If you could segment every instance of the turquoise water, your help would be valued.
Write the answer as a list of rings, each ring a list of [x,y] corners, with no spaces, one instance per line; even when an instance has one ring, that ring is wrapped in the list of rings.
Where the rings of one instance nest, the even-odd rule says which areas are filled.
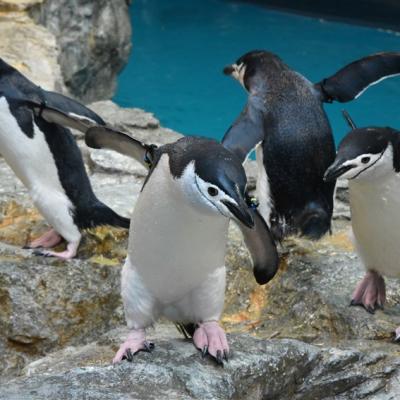
[[[182,133],[208,136],[220,139],[244,106],[247,95],[238,83],[222,74],[222,67],[233,62],[242,54],[253,49],[265,49],[276,53],[290,66],[315,82],[332,74],[347,63],[365,55],[379,51],[400,50],[400,35],[375,29],[332,22],[273,11],[259,6],[224,0],[204,0],[197,2],[181,0],[135,0],[130,8],[133,28],[133,48],[129,62],[119,77],[118,89],[114,99],[121,106],[139,107],[154,113],[164,125]],[[349,111],[358,126],[373,125],[388,125],[400,129],[400,76],[373,86],[358,99],[350,103],[326,105],[336,140],[340,139],[348,130],[339,111],[344,107]]]

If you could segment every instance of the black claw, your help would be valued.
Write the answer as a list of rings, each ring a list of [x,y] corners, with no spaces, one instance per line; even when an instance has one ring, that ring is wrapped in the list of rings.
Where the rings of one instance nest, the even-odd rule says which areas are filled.
[[[32,254],[36,256],[42,256],[44,255],[42,251],[38,250],[33,250]]]
[[[133,355],[130,349],[127,349],[125,358],[126,358],[128,362],[132,362],[133,360]]]
[[[205,358],[208,352],[208,346],[204,346],[202,350],[202,358]]]
[[[31,247],[29,245],[25,245],[21,248],[24,249],[31,249]]]
[[[358,303],[353,299],[352,299],[349,305],[350,306],[356,306],[360,304]]]
[[[144,345],[145,348],[144,351],[151,353],[153,350],[155,346],[154,347],[154,343],[150,342],[145,342]]]
[[[216,354],[216,360],[218,364],[223,365],[222,351],[220,350],[218,350]]]
[[[370,314],[374,314],[375,312],[375,311],[374,307],[370,306],[365,306],[366,311],[370,313]]]
[[[224,361],[229,361],[229,352],[228,350],[224,350],[223,353],[223,358],[226,360]]]

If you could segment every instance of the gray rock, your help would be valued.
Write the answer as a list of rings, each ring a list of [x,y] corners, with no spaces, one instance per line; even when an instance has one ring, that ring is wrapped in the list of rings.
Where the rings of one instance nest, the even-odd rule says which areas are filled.
[[[150,336],[157,344],[153,353],[138,353],[133,363],[124,362],[115,366],[110,365],[110,360],[125,331],[114,331],[93,344],[77,347],[69,347],[30,364],[24,370],[24,376],[9,382],[0,392],[0,399],[12,400],[18,398],[29,400],[46,398],[69,399],[158,399],[162,398],[197,399],[302,399],[333,399],[339,396],[350,399],[363,398],[380,393],[386,396],[397,394],[391,388],[400,360],[379,350],[371,349],[367,352],[352,349],[332,347],[328,348],[311,345],[294,340],[260,340],[247,335],[230,335],[229,339],[232,351],[232,358],[222,369],[209,359],[201,359],[200,355],[190,342],[176,337],[169,326],[160,325]]]
[[[131,29],[129,12],[126,0],[47,0],[30,9],[31,14],[36,21],[44,26],[56,36],[60,50],[59,61],[66,86],[72,95],[86,102],[100,99],[109,98],[114,94],[117,75],[127,62],[131,48]]]
[[[22,359],[27,355],[38,357],[48,350],[68,344],[81,343],[95,339],[99,334],[122,320],[119,291],[119,269],[112,265],[103,265],[93,258],[93,261],[73,260],[67,263],[56,260],[35,257],[28,251],[0,244],[0,296],[1,300],[0,323],[0,341],[8,353],[12,349],[20,353]],[[9,358],[1,356],[0,366],[6,374],[20,366],[7,363]]]

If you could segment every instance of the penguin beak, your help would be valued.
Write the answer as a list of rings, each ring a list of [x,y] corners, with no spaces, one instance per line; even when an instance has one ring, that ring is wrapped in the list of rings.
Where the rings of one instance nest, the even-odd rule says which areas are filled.
[[[344,166],[343,167],[342,162],[334,162],[326,171],[324,175],[323,180],[326,182],[330,182],[335,180],[348,171],[354,167],[354,165],[348,165]]]
[[[229,76],[230,75],[234,72],[234,67],[231,65],[226,66],[223,70],[223,72],[224,74]]]
[[[249,228],[253,228],[254,226],[254,221],[252,216],[249,211],[249,209],[246,203],[242,198],[238,199],[238,205],[227,200],[223,200],[221,201],[229,210],[234,217],[239,221]]]

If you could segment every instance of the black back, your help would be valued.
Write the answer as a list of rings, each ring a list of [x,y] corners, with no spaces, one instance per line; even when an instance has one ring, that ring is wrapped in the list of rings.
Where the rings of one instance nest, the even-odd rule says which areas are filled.
[[[38,116],[34,116],[32,110],[22,105],[19,99],[33,100],[37,102],[44,102],[65,111],[88,117],[100,124],[104,124],[103,120],[96,114],[81,104],[60,94],[45,91],[30,81],[16,70],[0,59],[0,97],[5,96],[10,106],[10,111],[16,119],[22,131],[30,138],[34,139],[34,132],[33,123],[35,123],[44,134],[47,143],[54,158],[61,184],[66,194],[76,208],[74,218],[75,222],[79,228],[83,229],[102,224],[107,224],[125,227],[129,227],[129,219],[121,217],[98,200],[93,191],[85,169],[81,153],[70,130],[56,124],[50,123]]]
[[[331,128],[321,102],[319,94],[310,82],[282,62],[278,56],[264,51],[253,51],[236,60],[236,64],[246,63],[246,70],[243,81],[250,93],[249,100],[243,115],[238,118],[246,123],[238,121],[229,130],[223,140],[229,149],[233,149],[233,143],[251,143],[250,137],[254,137],[252,144],[254,148],[262,135],[263,160],[268,177],[273,204],[271,223],[277,236],[299,231],[311,238],[318,238],[330,229],[330,224],[333,208],[334,183],[324,183],[323,178],[324,172],[335,158],[335,148]],[[246,110],[258,110],[250,115]],[[253,128],[246,130],[250,125],[250,120]],[[285,224],[281,225],[281,220],[285,220]]]

